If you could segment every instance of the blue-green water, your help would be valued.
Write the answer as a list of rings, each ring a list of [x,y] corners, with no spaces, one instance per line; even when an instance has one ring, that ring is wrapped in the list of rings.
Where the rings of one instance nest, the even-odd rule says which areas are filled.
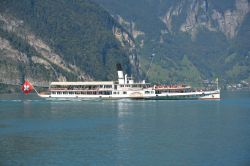
[[[40,166],[49,165],[140,165],[168,165],[172,166],[177,165],[204,165],[206,166],[217,165],[221,166],[250,165],[250,92],[232,92],[230,93],[222,93],[222,101],[145,101],[141,100],[95,101],[61,101],[55,102],[42,100],[38,98],[23,96],[16,97],[13,95],[1,95],[0,100],[0,165],[36,165]]]

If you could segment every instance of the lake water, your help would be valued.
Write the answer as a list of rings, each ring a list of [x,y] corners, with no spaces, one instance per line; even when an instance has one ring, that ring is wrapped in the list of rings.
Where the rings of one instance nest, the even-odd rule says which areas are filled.
[[[36,97],[20,95],[1,95],[0,100],[0,165],[23,165],[27,166],[62,165],[112,165],[116,166],[123,165],[137,165],[141,166],[150,165],[168,165],[172,166],[177,165],[199,165],[210,166],[214,165],[223,166],[237,165],[250,166],[250,92],[228,92],[222,94],[222,101],[159,101],[129,100],[105,101],[46,101]]]

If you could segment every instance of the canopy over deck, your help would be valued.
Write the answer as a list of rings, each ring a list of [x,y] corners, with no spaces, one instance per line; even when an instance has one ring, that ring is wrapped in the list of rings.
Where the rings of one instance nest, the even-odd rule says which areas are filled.
[[[70,86],[85,85],[112,85],[115,83],[112,81],[94,81],[90,82],[51,82],[51,84],[49,85],[54,86],[58,85],[65,86]]]

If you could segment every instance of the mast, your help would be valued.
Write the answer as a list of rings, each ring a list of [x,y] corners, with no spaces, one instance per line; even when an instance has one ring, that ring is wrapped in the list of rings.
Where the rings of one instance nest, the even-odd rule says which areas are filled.
[[[219,84],[218,86],[219,82],[217,77],[216,81],[217,85],[217,90],[219,90]]]

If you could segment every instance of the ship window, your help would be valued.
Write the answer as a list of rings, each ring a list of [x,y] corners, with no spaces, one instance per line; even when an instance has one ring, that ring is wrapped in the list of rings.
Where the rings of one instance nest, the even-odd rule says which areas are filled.
[[[69,92],[70,96],[71,95],[75,94],[73,92]]]
[[[105,91],[104,94],[106,95],[110,95],[112,93],[109,91]]]
[[[62,94],[60,93],[62,92],[57,92],[58,95]]]
[[[104,88],[112,88],[112,85],[104,85]]]
[[[145,91],[145,94],[149,94],[150,92],[149,91]]]
[[[127,94],[126,90],[125,92],[124,90],[123,94]]]
[[[52,92],[52,94],[56,94],[56,92]]]
[[[68,94],[68,92],[63,92],[63,94]]]

